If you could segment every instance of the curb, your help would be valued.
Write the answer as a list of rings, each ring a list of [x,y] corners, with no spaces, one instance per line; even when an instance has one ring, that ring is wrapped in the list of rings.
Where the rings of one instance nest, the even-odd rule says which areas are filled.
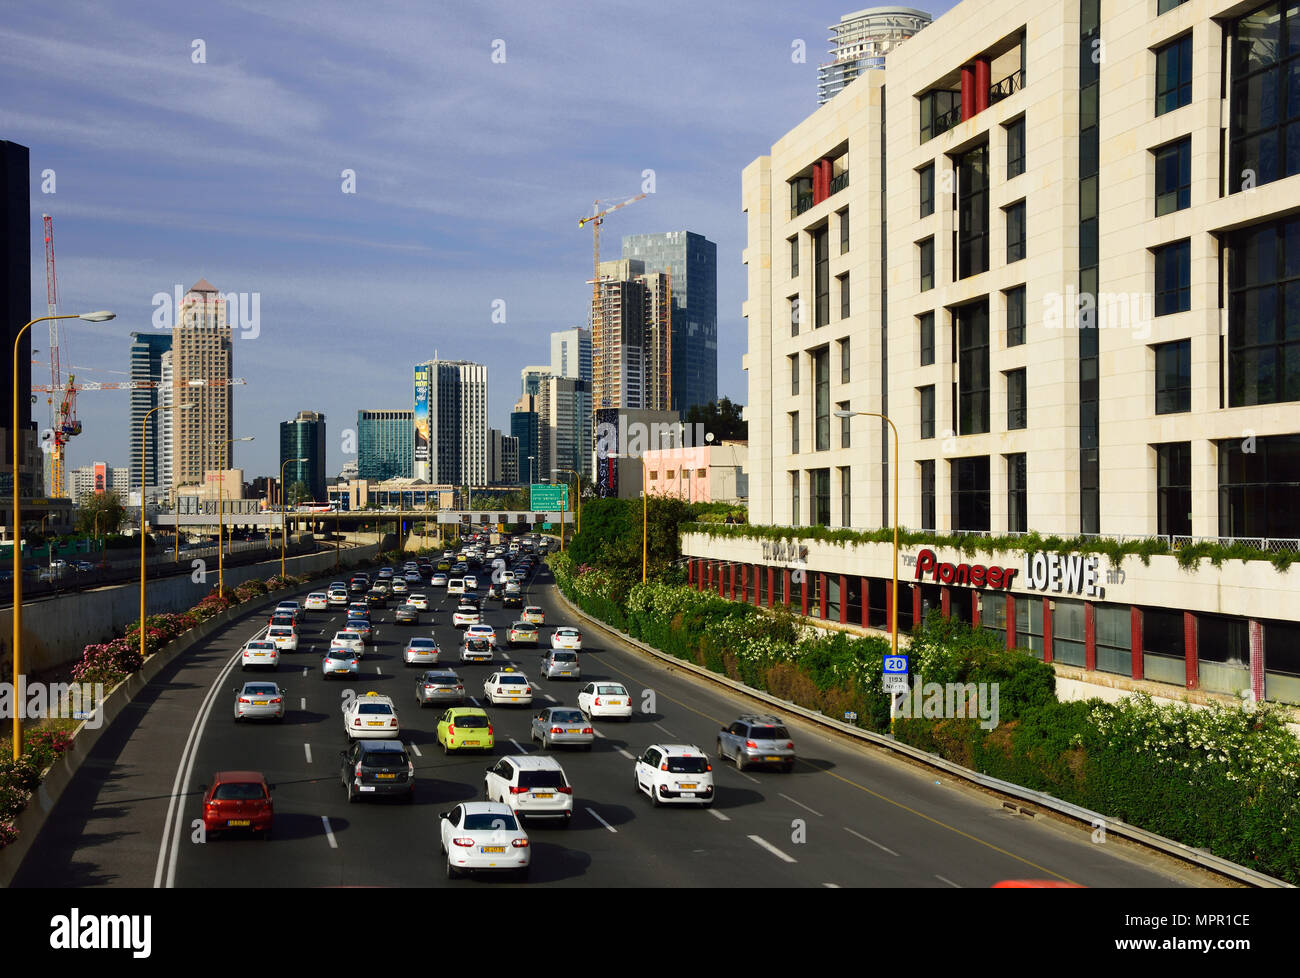
[[[904,755],[913,760],[985,789],[1042,807],[1092,828],[1103,825],[1106,832],[1231,879],[1244,885],[1259,888],[1297,888],[1291,884],[1181,843],[1064,801],[1055,797],[976,772],[897,740],[890,736],[863,730],[779,698],[660,651],[585,613],[570,601],[555,585],[553,589],[556,596],[574,615],[642,652],[737,693],[881,748]]]
[[[98,726],[92,729],[84,721],[74,729],[72,745],[50,767],[26,807],[12,821],[19,834],[13,843],[0,849],[0,887],[8,888],[41,830],[46,819],[100,738],[118,716],[165,666],[219,629],[281,599],[280,595],[333,576],[337,572],[332,568],[327,573],[304,584],[269,592],[260,600],[223,611],[192,629],[149,658],[140,669],[109,691],[100,707],[102,718]]]

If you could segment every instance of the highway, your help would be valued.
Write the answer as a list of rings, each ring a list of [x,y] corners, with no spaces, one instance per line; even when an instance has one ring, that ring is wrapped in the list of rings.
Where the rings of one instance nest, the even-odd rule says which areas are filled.
[[[52,813],[14,881],[14,886],[221,887],[449,886],[708,887],[714,886],[984,888],[1004,878],[1070,881],[1090,887],[1206,886],[1210,878],[1129,846],[1093,843],[1085,829],[1008,812],[997,800],[874,749],[867,749],[801,721],[787,720],[801,758],[792,772],[745,770],[716,761],[716,733],[742,713],[767,711],[584,627],[583,680],[610,678],[627,684],[637,705],[653,690],[656,709],[625,722],[597,719],[594,751],[555,751],[574,788],[574,821],[569,828],[527,825],[533,848],[532,878],[527,884],[487,877],[447,881],[438,849],[438,812],[483,795],[483,772],[494,761],[486,754],[445,757],[434,736],[441,707],[418,708],[414,698],[415,668],[404,667],[399,653],[409,635],[434,633],[446,658],[456,658],[460,635],[449,623],[453,600],[426,586],[432,608],[415,627],[395,625],[392,609],[372,613],[378,640],[364,655],[361,677],[326,681],[320,676],[318,657],[342,622],[342,612],[307,612],[298,653],[283,653],[276,680],[287,689],[289,712],[283,724],[236,724],[232,719],[233,689],[256,674],[238,670],[237,650],[267,623],[264,610],[233,623],[170,665],[106,731]],[[349,805],[340,781],[339,753],[346,745],[339,700],[347,688],[391,694],[399,710],[403,738],[415,755],[417,791],[411,806],[376,798]],[[518,613],[486,600],[484,620],[497,629],[501,647],[493,666],[452,664],[476,698],[489,671],[513,660],[534,682],[534,707],[487,706],[496,734],[495,755],[536,751],[529,738],[529,717],[544,704],[575,705],[579,683],[540,679],[536,668],[554,625],[575,623],[561,612],[544,564],[529,584],[527,600],[547,610],[538,650],[506,648],[505,632]],[[193,841],[203,786],[218,769],[260,769],[275,786],[275,827],[271,841],[230,837]],[[697,744],[712,756],[717,796],[711,810],[653,806],[633,788],[633,757],[655,742]]]

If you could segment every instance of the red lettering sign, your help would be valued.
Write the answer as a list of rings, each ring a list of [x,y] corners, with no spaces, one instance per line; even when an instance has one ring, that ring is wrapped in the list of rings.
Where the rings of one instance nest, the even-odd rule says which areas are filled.
[[[1008,590],[1014,577],[1017,573],[1017,569],[966,563],[956,564],[939,562],[933,550],[923,549],[917,557],[915,579],[920,580],[928,574],[931,580],[938,583],[984,588]]]

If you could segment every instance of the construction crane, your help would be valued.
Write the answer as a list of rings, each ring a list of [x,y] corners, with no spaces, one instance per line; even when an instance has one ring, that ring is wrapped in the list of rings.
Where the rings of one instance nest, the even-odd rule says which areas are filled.
[[[155,389],[162,386],[161,382],[149,381],[102,382],[88,382],[76,384],[73,376],[69,375],[67,387],[74,397],[78,391],[115,390],[120,389]],[[231,379],[205,380],[200,384],[193,385],[216,387],[245,385],[246,381],[240,377]],[[43,385],[33,385],[32,390],[39,392],[53,392],[54,388]]]
[[[49,354],[51,381],[49,388],[36,388],[46,390],[53,438],[53,445],[50,455],[50,494],[61,498],[64,494],[64,446],[70,438],[81,433],[82,427],[76,416],[75,388],[70,374],[66,388],[62,381],[60,359],[60,341],[57,314],[57,286],[52,217],[45,213],[43,217],[48,308],[50,337]],[[53,408],[57,395],[58,409]]]
[[[593,289],[592,312],[592,347],[593,367],[604,346],[604,330],[602,310],[600,266],[600,228],[606,215],[646,197],[647,193],[641,193],[613,205],[602,208],[602,201],[593,202],[593,215],[579,219],[580,229],[591,223],[593,229]],[[593,377],[595,389],[592,400],[593,408],[601,408],[601,397],[596,391],[603,393],[603,385],[598,378]]]

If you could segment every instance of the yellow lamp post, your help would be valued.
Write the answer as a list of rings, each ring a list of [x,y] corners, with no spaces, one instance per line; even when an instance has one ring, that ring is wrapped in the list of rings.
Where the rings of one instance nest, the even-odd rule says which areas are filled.
[[[19,346],[24,333],[35,323],[56,319],[80,319],[90,322],[102,322],[114,319],[116,314],[106,311],[88,313],[40,317],[30,321],[15,334],[12,352],[13,370],[12,417],[12,514],[11,525],[13,541],[12,560],[13,568],[12,641],[12,669],[14,696],[18,695],[21,674],[22,630],[22,592],[20,476],[20,447],[23,427],[17,423],[20,417],[19,408]],[[13,709],[12,744],[13,760],[19,760],[22,746],[21,710]]]
[[[280,573],[281,580],[285,577],[285,542],[286,538],[285,523],[286,502],[285,483],[285,470],[288,464],[300,463],[310,461],[306,458],[287,459],[282,463],[280,484],[281,522],[281,550]]]
[[[218,554],[219,571],[218,592],[224,596],[224,508],[223,493],[225,468],[223,467],[219,475],[219,487],[218,510],[219,521]],[[249,442],[256,439],[254,435],[225,440],[222,444],[223,451],[234,442]]]
[[[139,598],[140,609],[139,626],[139,642],[141,659],[145,658],[146,652],[145,631],[147,566],[146,561],[146,469],[143,461],[147,458],[146,437],[147,423],[150,416],[160,410],[177,408],[184,410],[193,408],[193,402],[180,405],[160,405],[146,412],[141,422],[141,460],[140,537],[140,575]]]

